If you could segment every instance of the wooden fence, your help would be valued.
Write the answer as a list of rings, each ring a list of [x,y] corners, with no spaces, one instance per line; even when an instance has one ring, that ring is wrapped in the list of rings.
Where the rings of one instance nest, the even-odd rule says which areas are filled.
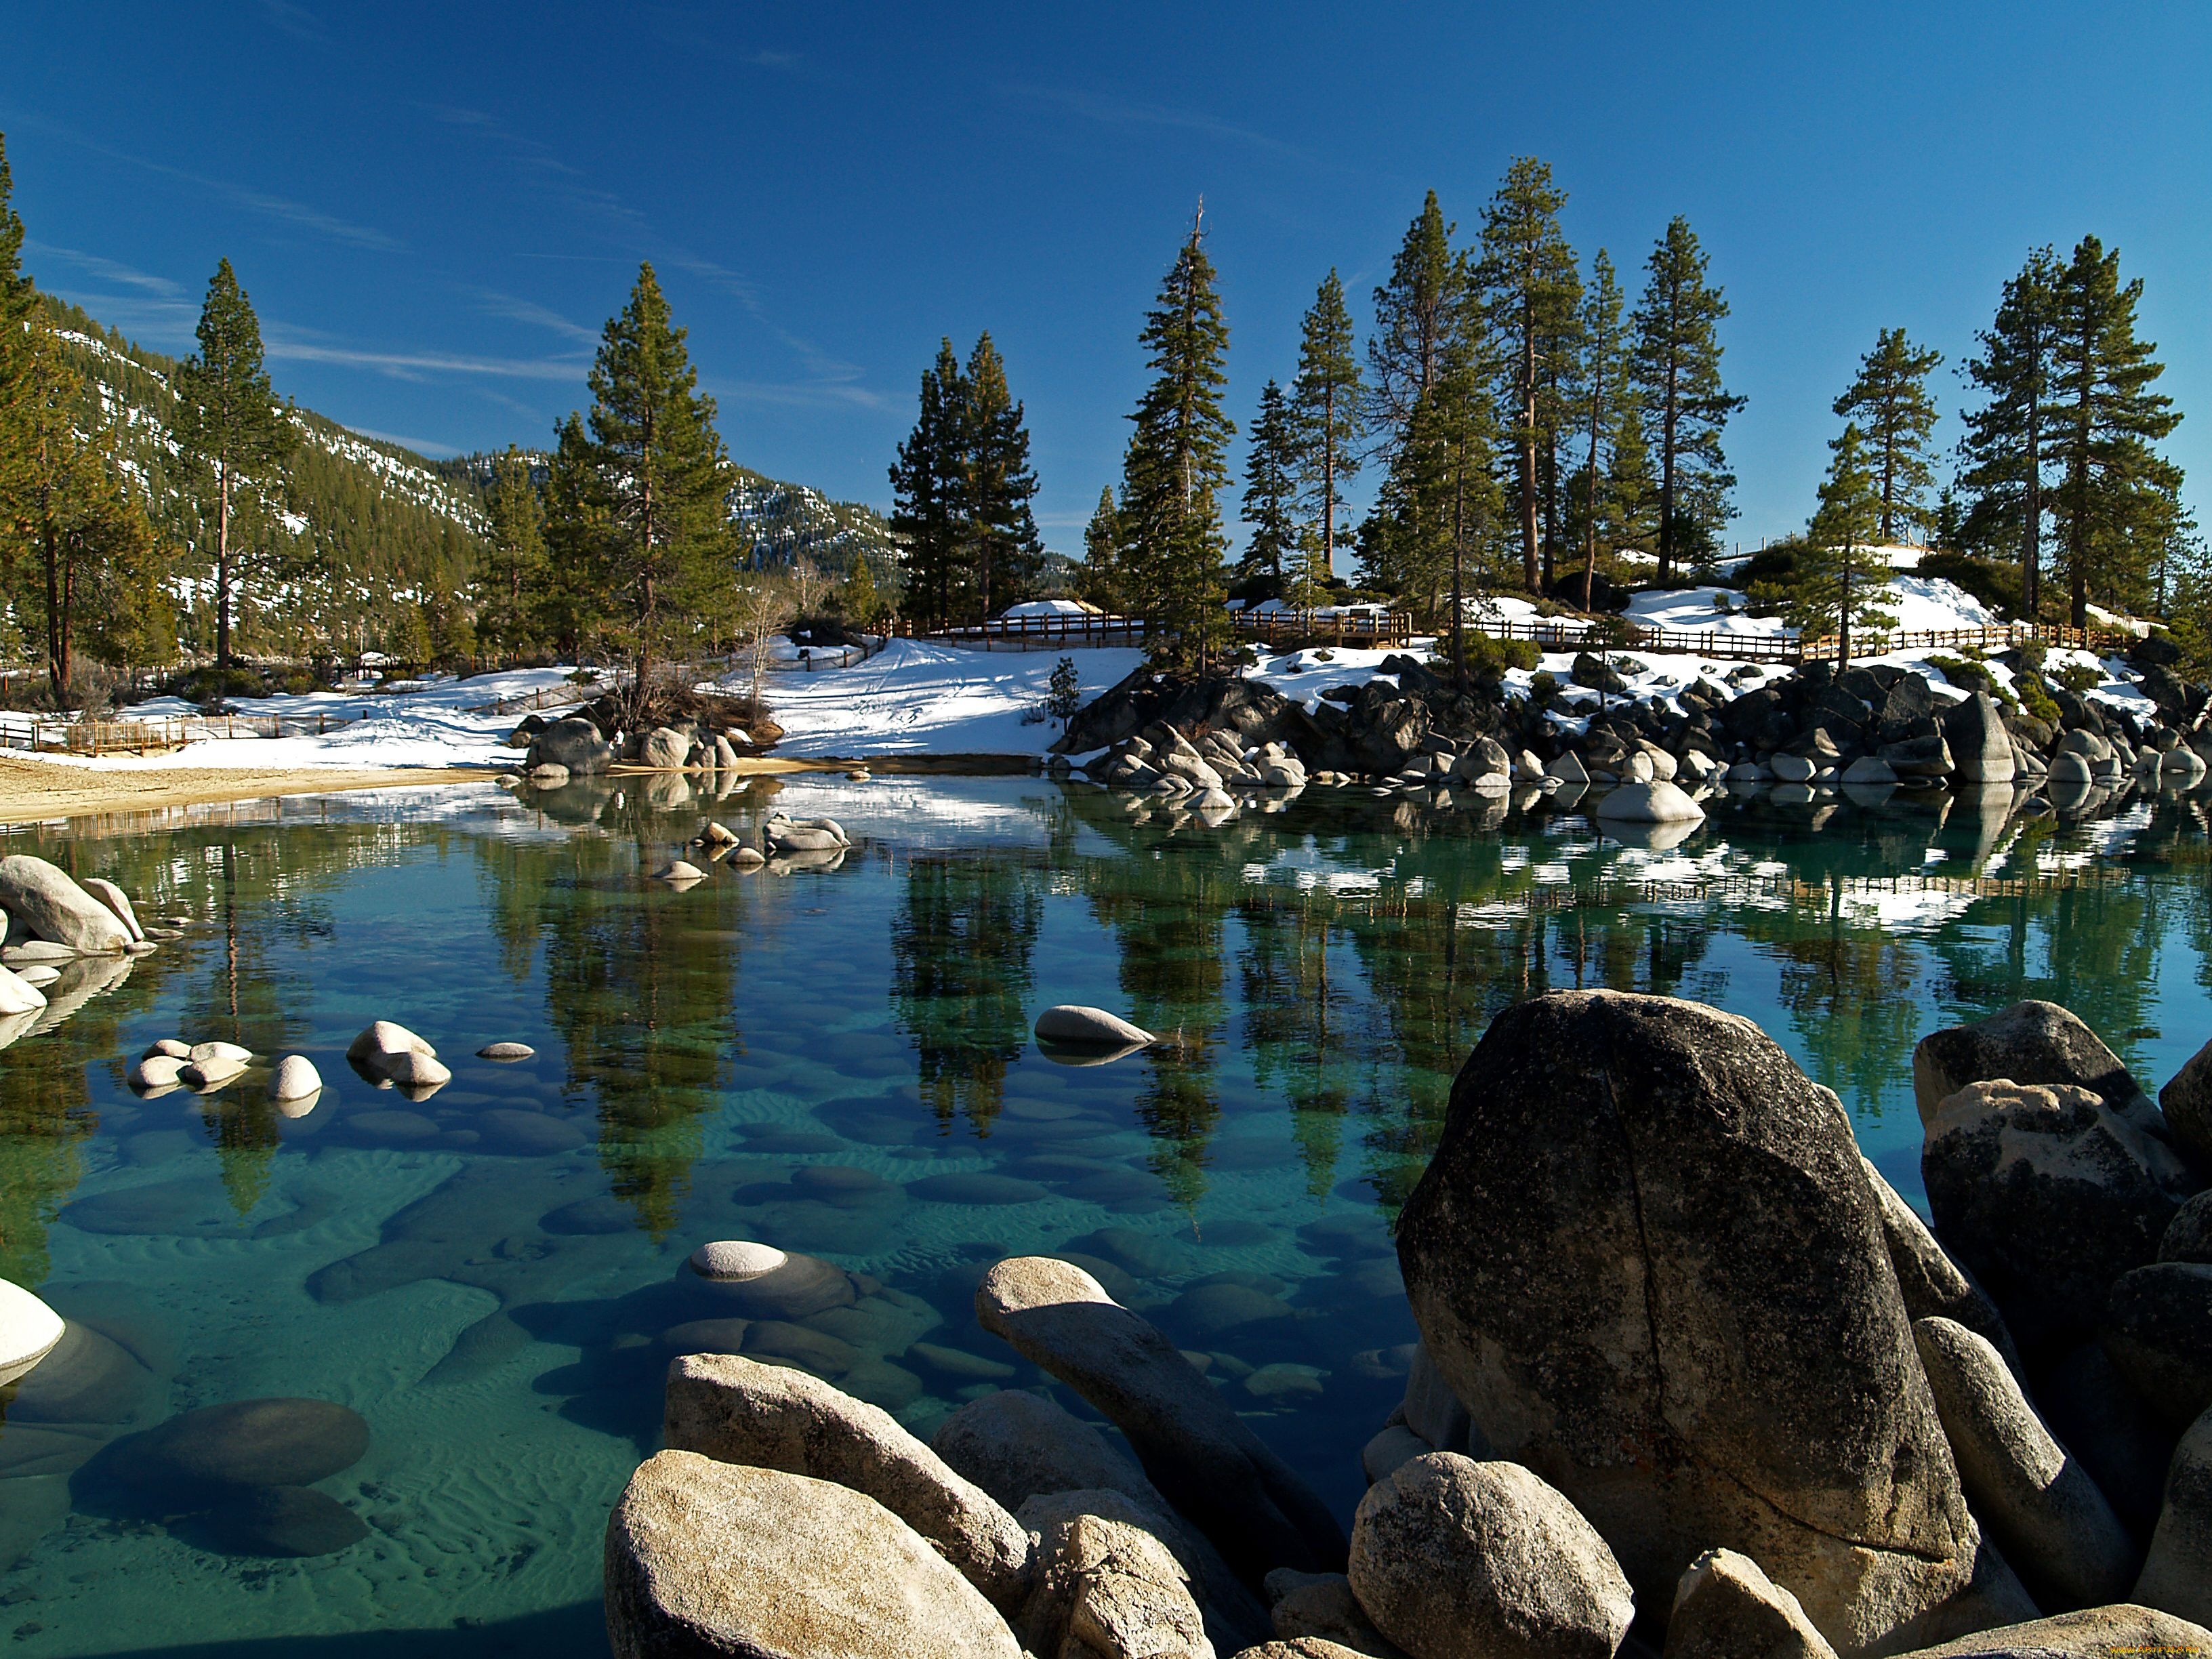
[[[1631,624],[1599,644],[1599,625],[1583,618],[1547,618],[1533,621],[1486,620],[1469,630],[1498,638],[1532,641],[1548,651],[1635,650],[1732,661],[1766,662],[1795,665],[1808,661],[1838,659],[1843,647],[1840,640],[1831,635],[1808,639],[1737,633],[1722,629],[1678,630]],[[2132,636],[2115,632],[2018,623],[1988,628],[1856,635],[1851,653],[1857,659],[1905,652],[2008,650],[2032,639],[2055,646],[2106,653],[2124,647]]]
[[[1108,613],[1059,613],[1046,615],[994,618],[983,623],[920,630],[908,622],[897,624],[901,635],[983,648],[1041,649],[1056,646],[1130,645],[1142,640],[1148,628],[1143,618]],[[1407,644],[1413,635],[1412,617],[1402,612],[1340,614],[1325,611],[1271,611],[1232,612],[1231,625],[1241,636],[1273,646],[1323,643],[1375,646]]]
[[[92,720],[0,713],[0,748],[89,755],[165,752],[197,740],[228,738],[273,738],[318,735],[353,724],[356,717],[319,714],[274,715],[198,715],[118,720]]]

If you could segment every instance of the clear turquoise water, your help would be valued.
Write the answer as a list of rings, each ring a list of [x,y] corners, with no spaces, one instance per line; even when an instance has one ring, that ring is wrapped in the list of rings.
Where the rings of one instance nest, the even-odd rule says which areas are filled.
[[[191,933],[0,1055],[0,1269],[112,1338],[106,1364],[67,1400],[0,1426],[0,1632],[10,1653],[599,1653],[599,1544],[609,1503],[654,1440],[669,1331],[728,1311],[678,1269],[699,1241],[742,1236],[823,1255],[882,1284],[860,1306],[750,1338],[886,1404],[922,1433],[977,1389],[1043,1382],[972,1324],[968,1294],[979,1265],[1005,1252],[1077,1249],[1206,1363],[1240,1410],[1347,1514],[1359,1491],[1356,1450],[1390,1408],[1409,1337],[1387,1228],[1437,1133],[1452,1074],[1498,1007],[1546,988],[1603,985],[1697,997],[1754,1018],[1847,1103],[1867,1152],[1909,1194],[1919,1190],[1909,1054],[1925,1030],[2039,994],[2076,1008],[2155,1086],[2211,1035],[2212,904],[2201,805],[2136,799],[2087,821],[2009,821],[1994,807],[1731,803],[1679,848],[1623,848],[1569,811],[1533,816],[1328,791],[1210,829],[1039,780],[760,782],[708,808],[667,785],[520,804],[480,785],[17,830],[9,843],[120,881],[149,911],[193,916]],[[367,1524],[359,1542],[308,1559],[235,1555],[188,1524],[93,1502],[66,1471],[103,1442],[195,1407],[264,1395],[336,1401],[368,1420],[368,1455],[315,1486]],[[836,815],[858,845],[839,869],[714,878],[684,893],[641,880],[712,813],[741,830],[773,802],[794,816]],[[168,1035],[310,1054],[330,1086],[307,1118],[279,1117],[251,1079],[216,1097],[133,1097],[127,1063]],[[1172,1051],[1088,1070],[1053,1064],[1026,1037],[1036,1010],[1054,1001],[1097,1002],[1180,1037]],[[353,1033],[381,1015],[429,1036],[457,1077],[419,1103],[371,1089],[341,1058]],[[468,1057],[498,1038],[534,1043],[535,1060],[506,1067]]]

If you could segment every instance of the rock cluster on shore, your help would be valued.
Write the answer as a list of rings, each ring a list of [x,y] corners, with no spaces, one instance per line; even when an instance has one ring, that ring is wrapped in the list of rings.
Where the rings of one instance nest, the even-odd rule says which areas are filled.
[[[1742,690],[1706,678],[1670,689],[1672,702],[1625,696],[1626,684],[1607,660],[1585,653],[1575,659],[1574,680],[1602,696],[1579,701],[1575,714],[1508,692],[1496,678],[1455,685],[1411,655],[1389,656],[1364,684],[1334,687],[1309,707],[1260,681],[1225,678],[1176,684],[1140,669],[1079,712],[1055,750],[1060,757],[1086,755],[1085,775],[1109,787],[1175,796],[1198,816],[1225,815],[1256,793],[1353,782],[1421,791],[1500,792],[1519,787],[1590,793],[1598,815],[1627,823],[1694,823],[1705,816],[1697,798],[1718,787],[1871,791],[2008,784],[2071,804],[2132,784],[2193,788],[2212,761],[2212,691],[2176,677],[2156,641],[2143,641],[2139,687],[2148,702],[2130,708],[2053,689],[2056,723],[1999,703],[1988,691],[1943,687],[1903,666],[1806,664],[1791,675]]]
[[[976,1320],[1115,1425],[1142,1467],[1036,1393],[981,1392],[922,1443],[887,1413],[759,1354],[679,1353],[668,1373],[665,1450],[639,1469],[607,1532],[608,1620],[615,1653],[1075,1659],[1529,1659],[1553,1656],[2103,1654],[2125,1646],[2212,1649],[2212,1043],[2154,1101],[2086,1025],[2045,1003],[1928,1037],[1917,1059],[1932,1231],[1858,1152],[1844,1109],[1749,1021],[1674,999],[1602,992],[1542,995],[1500,1013],[1457,1079],[1441,1145],[1401,1215],[1399,1261],[1420,1339],[1402,1405],[1364,1451],[1369,1490],[1346,1528],[1161,1331],[1069,1260],[1009,1257],[982,1274]],[[730,1240],[702,1251],[693,1270],[757,1292],[847,1280],[830,1265]]]

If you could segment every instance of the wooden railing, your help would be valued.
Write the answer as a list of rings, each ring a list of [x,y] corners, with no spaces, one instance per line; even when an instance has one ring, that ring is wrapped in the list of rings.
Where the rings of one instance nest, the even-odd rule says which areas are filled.
[[[1141,639],[1148,629],[1144,618],[1110,613],[1059,613],[994,619],[982,623],[923,629],[902,620],[897,626],[900,635],[946,643],[1030,649],[1058,645],[1127,645]],[[1404,645],[1412,638],[1412,618],[1403,612],[1340,614],[1325,611],[1271,611],[1231,612],[1231,626],[1243,637],[1272,645],[1332,642],[1341,644]]]
[[[1841,640],[1830,635],[1805,639],[1773,635],[1750,635],[1722,629],[1675,630],[1632,624],[1600,642],[1600,625],[1587,618],[1565,617],[1530,621],[1493,619],[1470,625],[1470,630],[1498,638],[1532,641],[1552,651],[1632,650],[1731,660],[1798,665],[1811,660],[1835,660],[1841,656]],[[2049,645],[2107,653],[2124,647],[2131,637],[2118,632],[2016,623],[1978,629],[1869,633],[1852,636],[1852,654],[1855,659],[1902,652],[1973,649],[1985,651],[2010,649],[2033,638]]]
[[[171,750],[195,740],[229,738],[272,738],[318,735],[355,723],[356,717],[325,714],[176,716],[123,720],[91,720],[7,713],[0,714],[0,748],[91,755],[118,753],[141,754]]]

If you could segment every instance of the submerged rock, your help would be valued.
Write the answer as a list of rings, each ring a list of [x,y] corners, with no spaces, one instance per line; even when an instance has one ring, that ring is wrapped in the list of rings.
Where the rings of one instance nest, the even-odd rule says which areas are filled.
[[[977,1322],[1077,1391],[1123,1430],[1158,1488],[1212,1540],[1249,1583],[1277,1565],[1332,1571],[1342,1566],[1344,1539],[1325,1504],[1257,1437],[1156,1327],[1113,1301],[1090,1274],[1066,1262],[1041,1256],[1003,1260],[988,1271],[976,1292]]]
[[[281,1486],[256,1488],[187,1519],[182,1525],[186,1535],[209,1543],[223,1553],[254,1557],[305,1558],[336,1553],[368,1537],[370,1529],[351,1509],[323,1492],[307,1487]]]
[[[677,1656],[737,1655],[760,1659],[1020,1659],[1022,1647],[989,1602],[899,1518],[866,1496],[804,1475],[724,1463],[678,1449],[649,1458],[633,1475],[610,1518],[604,1554],[608,1639],[616,1659],[677,1659]]]
[[[2030,1609],[2002,1565],[1985,1562],[1911,1339],[1870,1185],[1845,1114],[1751,1022],[1677,999],[1596,991],[1545,994],[1501,1012],[1456,1079],[1440,1148],[1401,1214],[1397,1243],[1411,1304],[1432,1359],[1495,1449],[1556,1486],[1605,1535],[1647,1605],[1669,1602],[1683,1571],[1709,1548],[1731,1547],[1759,1561],[1840,1652],[1959,1629]]]
[[[365,1454],[370,1443],[367,1424],[357,1413],[335,1402],[301,1398],[266,1398],[226,1403],[185,1413],[144,1432],[112,1443],[100,1460],[103,1475],[129,1488],[189,1498],[211,1487],[306,1486],[348,1468]]]

